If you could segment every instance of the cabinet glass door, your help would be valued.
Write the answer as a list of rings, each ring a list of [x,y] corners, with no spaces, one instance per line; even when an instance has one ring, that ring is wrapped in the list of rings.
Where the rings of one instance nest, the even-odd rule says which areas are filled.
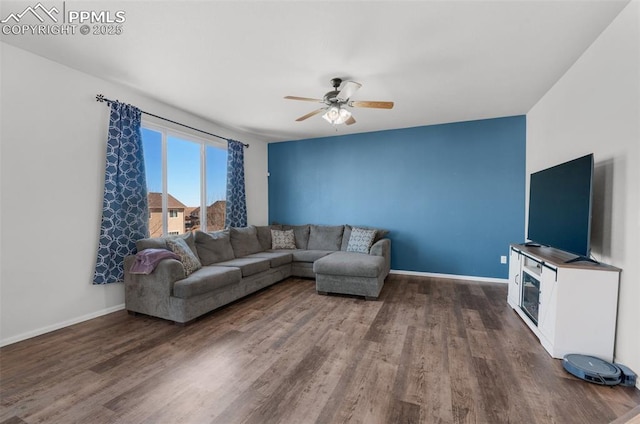
[[[521,308],[530,319],[537,325],[538,321],[540,290],[540,281],[536,278],[527,272],[522,272],[522,288]]]

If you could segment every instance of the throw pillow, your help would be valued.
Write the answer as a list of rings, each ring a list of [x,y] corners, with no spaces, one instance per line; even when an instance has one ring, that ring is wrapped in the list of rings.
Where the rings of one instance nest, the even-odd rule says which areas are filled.
[[[278,249],[296,249],[296,245],[295,241],[294,230],[293,229],[289,230],[271,230],[272,247],[271,248],[275,250]]]
[[[354,227],[352,228],[347,249],[348,252],[353,252],[366,253],[368,254],[371,247],[376,236],[376,230],[365,229],[361,228]]]
[[[176,237],[178,238],[167,239],[166,242],[168,248],[179,256],[185,271],[185,277],[196,271],[202,267],[201,263],[197,256],[195,255],[187,244],[187,242],[182,238]]]
[[[350,240],[351,229],[356,227],[349,225],[345,225],[343,237],[340,250],[342,251],[346,251],[348,246],[349,238]],[[376,230],[376,235],[374,239],[374,244],[381,239],[386,237],[389,233],[389,231],[384,229],[375,228],[364,226],[359,226],[359,228],[370,230]]]

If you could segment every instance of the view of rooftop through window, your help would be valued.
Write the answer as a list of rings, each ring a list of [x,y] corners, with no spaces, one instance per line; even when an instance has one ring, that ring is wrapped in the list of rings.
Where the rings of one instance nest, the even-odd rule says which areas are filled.
[[[206,205],[206,231],[214,231],[224,228],[226,189],[226,171],[227,151],[221,147],[217,147],[198,140],[191,140],[184,136],[179,137],[165,132],[143,127],[142,132],[147,184],[149,196],[149,226],[151,238],[169,234],[181,234],[201,228],[202,219],[201,208]],[[167,198],[166,227],[162,207],[163,183],[163,142],[166,143],[166,194]],[[201,181],[205,184],[205,199],[201,199]],[[201,166],[203,153],[205,157],[203,170]]]

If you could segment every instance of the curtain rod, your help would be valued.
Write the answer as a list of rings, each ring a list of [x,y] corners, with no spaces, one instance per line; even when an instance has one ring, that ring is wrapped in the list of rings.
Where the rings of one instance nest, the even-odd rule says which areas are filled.
[[[167,118],[163,117],[141,110],[141,113],[163,120],[193,130],[227,141],[236,141],[231,139],[224,137],[196,128],[192,127],[188,125],[177,122]],[[96,101],[101,103],[105,102],[109,105],[115,102],[107,98],[100,94],[96,95],[96,96]],[[244,147],[249,148],[250,144],[242,143]]]

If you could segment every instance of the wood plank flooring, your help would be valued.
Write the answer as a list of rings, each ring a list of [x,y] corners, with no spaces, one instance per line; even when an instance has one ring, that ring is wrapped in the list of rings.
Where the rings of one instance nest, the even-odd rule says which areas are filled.
[[[0,349],[0,423],[365,423],[608,423],[629,414],[640,402],[640,391],[634,388],[598,386],[577,380],[562,369],[561,361],[552,359],[506,302],[506,285],[393,275],[388,278],[378,302],[355,297],[316,295],[314,280],[291,278],[210,314],[183,328],[152,317],[130,316],[121,311]]]

